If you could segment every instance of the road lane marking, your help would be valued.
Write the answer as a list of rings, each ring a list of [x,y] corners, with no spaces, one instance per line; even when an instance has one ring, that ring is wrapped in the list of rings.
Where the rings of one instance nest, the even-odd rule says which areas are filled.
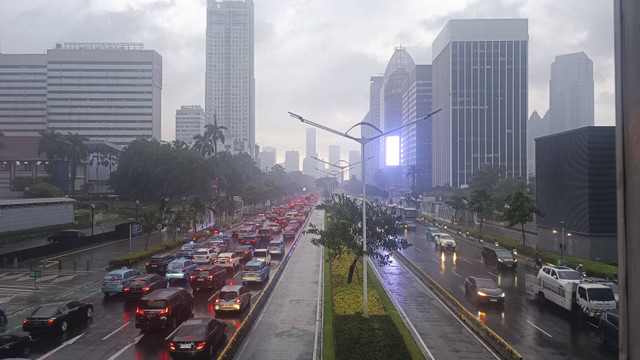
[[[423,252],[420,248],[416,247],[416,250],[420,252]]]
[[[374,264],[369,261],[369,264],[375,273],[384,289],[389,296],[397,310],[399,310],[403,319],[405,323],[409,325],[418,339],[420,343],[426,351],[429,356],[431,360],[436,360],[432,354],[429,349],[424,342],[422,338],[419,334],[399,303],[396,301],[395,297],[387,287],[386,283],[381,276],[378,271]]]
[[[498,275],[491,272],[489,272],[487,273],[495,277],[500,277]]]
[[[528,323],[541,332],[551,338],[552,338],[552,335],[551,335],[534,324],[531,321],[527,320],[526,320]]]
[[[167,341],[171,338],[172,338],[174,334],[178,331],[179,327],[179,326],[165,338],[165,341]]]
[[[58,256],[47,258],[47,260],[51,260],[60,258],[78,253],[83,252],[110,245],[115,244],[121,242],[128,241],[128,239],[121,239],[123,240],[119,240],[103,244],[98,245],[96,246],[83,249],[68,253],[63,254]]]
[[[36,359],[38,360],[42,360],[47,358],[68,345],[72,344],[86,333],[83,333],[79,335],[69,340],[68,340],[56,348],[51,350],[42,356]]]
[[[140,339],[145,335],[143,334],[141,334],[135,338],[133,343],[130,343],[128,344],[113,355],[107,360],[114,360],[117,358],[129,348],[134,345],[138,343]]]
[[[461,278],[462,276],[457,273],[456,272],[452,270],[452,273],[457,276]]]
[[[258,290],[256,293],[251,296],[251,298],[252,300],[262,292],[262,290]]]
[[[319,329],[322,323],[322,303],[323,289],[324,283],[323,279],[324,269],[324,249],[322,249],[320,257],[320,266],[318,288],[317,302],[315,331],[314,338],[314,346],[312,355],[312,359],[317,359],[318,343]]]
[[[125,327],[130,324],[130,322],[126,322],[126,323],[109,334],[102,338],[103,341],[110,337]]]
[[[469,262],[471,261],[464,259],[466,258],[461,258],[462,260],[470,264],[472,264],[472,262]]]
[[[432,258],[436,263],[440,264],[441,261],[438,259]]]

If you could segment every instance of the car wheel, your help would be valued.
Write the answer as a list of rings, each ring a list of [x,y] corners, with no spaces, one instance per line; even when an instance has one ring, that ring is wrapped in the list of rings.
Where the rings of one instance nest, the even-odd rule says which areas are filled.
[[[87,319],[90,319],[92,317],[93,309],[90,307],[88,307],[86,311],[86,315]]]
[[[27,358],[29,358],[31,354],[31,350],[32,351],[30,346],[25,346],[25,347],[22,352],[22,357]]]
[[[61,326],[60,324],[60,329],[62,333],[65,333],[68,329],[68,325],[67,321],[62,321]]]
[[[213,344],[210,344],[209,347],[209,358],[212,358],[214,354],[214,348]]]

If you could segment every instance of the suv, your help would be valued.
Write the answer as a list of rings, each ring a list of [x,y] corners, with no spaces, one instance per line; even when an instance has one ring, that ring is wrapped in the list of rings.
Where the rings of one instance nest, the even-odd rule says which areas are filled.
[[[218,264],[220,266],[224,268],[230,269],[234,271],[238,268],[240,267],[240,257],[234,253],[230,253],[229,252],[225,253],[220,253],[217,258],[214,262]]]
[[[514,258],[512,253],[508,250],[501,247],[490,245],[483,245],[482,252],[481,256],[485,264],[495,264],[498,269],[503,268],[507,268],[516,269],[518,264],[518,259]]]
[[[197,266],[191,259],[180,258],[176,259],[169,264],[167,272],[165,276],[169,279],[169,284],[175,279],[188,279],[189,275],[194,271]]]
[[[439,233],[441,234],[434,235],[435,246],[438,248],[443,249],[447,248],[446,249],[451,251],[455,251],[456,249],[456,243],[454,239],[451,235],[444,233]]]
[[[47,237],[47,241],[50,243],[54,243],[71,241],[80,239],[85,237],[87,235],[83,231],[79,230],[63,230],[65,231],[60,231],[53,234]]]
[[[152,256],[146,264],[146,272],[152,272],[157,273],[161,275],[164,275],[170,262],[176,258],[171,254],[157,254]]]
[[[271,264],[271,255],[268,251],[268,249],[256,249],[253,256],[254,260],[259,260],[263,261],[269,265]]]
[[[157,274],[148,273],[138,275],[130,281],[128,286],[123,289],[124,293],[127,298],[140,298],[147,294],[159,289],[168,287],[168,280],[164,277]]]
[[[199,264],[209,264],[213,262],[213,259],[215,259],[217,255],[217,252],[215,248],[201,248],[196,251],[193,257],[193,259],[194,263]]]
[[[265,242],[267,243],[272,240],[272,231],[269,227],[265,227],[258,230],[257,235],[259,241],[261,242]]]
[[[136,312],[135,327],[143,330],[154,329],[174,329],[181,323],[190,317],[194,308],[194,300],[192,295],[184,289],[180,288],[169,288],[157,290],[143,297],[140,301],[140,306],[136,308]]]
[[[244,267],[242,273],[242,284],[245,285],[249,282],[265,283],[268,282],[269,277],[270,273],[270,267],[264,261],[256,260],[252,260],[247,263]]]
[[[122,267],[124,268],[118,270],[114,270],[106,274],[104,278],[102,283],[101,290],[106,297],[113,293],[118,293],[123,292],[125,287],[128,286],[129,282],[140,273],[134,269],[129,269],[126,267]]]
[[[432,241],[436,240],[434,239],[435,235],[439,235],[441,233],[439,229],[436,227],[428,227],[426,231],[426,238],[428,241]]]
[[[538,278],[542,279],[549,283],[558,285],[567,288],[566,284],[573,282],[581,282],[583,279],[582,275],[578,272],[568,267],[560,266],[542,266],[538,274]]]
[[[196,269],[189,278],[191,288],[196,292],[200,289],[211,289],[215,291],[219,289],[225,285],[225,275],[226,270],[220,266],[216,265],[206,265],[196,268]]]
[[[250,308],[251,298],[251,293],[246,287],[238,285],[227,285],[222,288],[218,294],[217,298],[215,300],[215,305],[214,307],[215,311],[235,311],[242,312],[248,305]]]
[[[296,232],[294,228],[292,227],[286,227],[284,231],[283,232],[283,240],[294,240],[295,238]]]

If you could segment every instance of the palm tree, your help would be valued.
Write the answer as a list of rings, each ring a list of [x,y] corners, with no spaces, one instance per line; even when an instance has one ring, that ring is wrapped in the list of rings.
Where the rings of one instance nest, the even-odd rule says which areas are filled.
[[[56,159],[63,159],[63,151],[64,143],[61,134],[53,130],[51,130],[44,132],[40,132],[41,138],[38,144],[38,155],[45,153],[47,158],[51,162]]]
[[[213,155],[216,156],[217,152],[217,142],[219,141],[223,144],[225,144],[225,138],[223,130],[226,130],[227,128],[223,126],[218,126],[217,121],[216,115],[214,113],[214,124],[209,124],[205,125],[205,138],[210,141],[213,146]]]
[[[70,163],[71,173],[70,175],[71,179],[72,198],[75,196],[75,182],[77,175],[77,166],[88,157],[89,151],[85,142],[89,138],[76,134],[69,133],[63,136],[63,146],[62,150],[63,158]]]
[[[94,194],[98,192],[99,180],[99,167],[101,166],[105,167],[109,167],[110,162],[105,152],[97,151],[91,155],[90,163],[89,161],[90,166],[96,165],[96,184]]]
[[[194,141],[195,139],[192,149],[196,152],[202,157],[206,157],[211,155],[214,150],[212,145],[208,139],[204,136],[199,134],[193,137]]]
[[[407,169],[406,176],[412,179],[412,183],[411,189],[414,190],[415,190],[416,184],[416,178],[419,173],[419,172],[415,164],[410,164]]]

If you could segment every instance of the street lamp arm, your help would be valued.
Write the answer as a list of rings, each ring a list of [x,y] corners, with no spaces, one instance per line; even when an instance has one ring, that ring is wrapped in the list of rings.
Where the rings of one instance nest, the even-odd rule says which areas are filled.
[[[377,132],[382,133],[383,131],[374,125],[370,123],[366,122],[361,122],[354,125],[350,128],[348,129],[346,133],[347,133],[353,129],[358,126],[367,126],[372,128],[377,131]]]
[[[433,115],[441,111],[443,109],[438,109],[425,116],[421,118],[406,124],[400,126],[393,129],[380,134],[370,138],[367,140],[374,140],[383,136],[387,135],[387,134],[395,132],[401,129],[415,124],[419,122],[427,119]]]
[[[317,123],[311,121],[306,119],[301,116],[291,112],[288,112],[290,116],[299,120],[302,122],[307,124],[321,129],[341,136],[352,140],[359,141],[359,139],[345,133],[338,131]]]

